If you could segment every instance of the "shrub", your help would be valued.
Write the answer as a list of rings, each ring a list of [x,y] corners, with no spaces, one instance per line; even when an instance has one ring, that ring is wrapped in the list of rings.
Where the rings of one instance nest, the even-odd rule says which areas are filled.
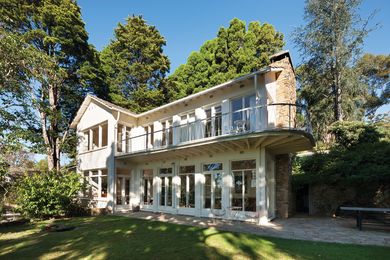
[[[44,173],[25,174],[16,187],[17,194],[16,201],[20,212],[25,216],[31,218],[46,218],[67,215],[70,211],[74,210],[79,192],[83,189],[83,185],[78,174],[74,172],[63,172],[59,173],[53,172],[48,172]]]

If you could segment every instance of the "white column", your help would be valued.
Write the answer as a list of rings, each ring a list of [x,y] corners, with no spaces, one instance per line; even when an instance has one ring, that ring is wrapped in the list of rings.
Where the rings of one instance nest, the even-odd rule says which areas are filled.
[[[261,146],[260,145],[258,158],[256,161],[257,170],[256,171],[256,209],[259,214],[258,224],[262,224],[268,222],[267,214],[266,201],[266,169],[265,148]]]
[[[115,192],[115,160],[114,155],[116,147],[116,143],[115,141],[117,137],[115,136],[117,135],[115,126],[116,122],[113,118],[108,120],[108,142],[109,146],[106,148],[110,150],[110,153],[107,159],[107,167],[108,195],[108,202],[107,206],[109,211],[114,211],[115,203],[114,204]]]
[[[162,143],[162,124],[160,122],[156,121],[155,123],[154,121],[154,144],[153,144],[155,148],[161,147]]]
[[[196,133],[195,138],[198,139],[204,138],[205,131],[205,127],[206,121],[205,122],[206,116],[206,114],[203,108],[198,108],[196,109],[195,110],[196,125],[195,127],[196,131],[194,132]]]
[[[263,104],[272,103],[276,103],[276,93],[275,74],[270,72],[265,74],[265,90],[266,88],[265,103]],[[276,107],[274,106],[268,106],[266,110],[265,110],[267,121],[267,125],[270,129],[275,127],[276,119]],[[269,102],[266,101],[268,100]]]

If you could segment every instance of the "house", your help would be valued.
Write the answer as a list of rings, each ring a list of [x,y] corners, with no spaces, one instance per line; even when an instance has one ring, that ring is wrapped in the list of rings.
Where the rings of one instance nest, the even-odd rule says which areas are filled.
[[[76,128],[79,140],[78,149],[78,170],[91,185],[94,206],[116,212],[130,210],[136,207],[143,211],[162,212],[202,217],[213,217],[262,222],[278,217],[287,218],[294,207],[290,202],[291,180],[290,153],[312,149],[314,142],[310,128],[303,119],[307,115],[302,107],[296,106],[296,87],[295,76],[289,52],[284,51],[270,57],[270,65],[260,70],[140,114],[135,113],[88,94],[71,125]],[[301,111],[298,119],[297,110]]]

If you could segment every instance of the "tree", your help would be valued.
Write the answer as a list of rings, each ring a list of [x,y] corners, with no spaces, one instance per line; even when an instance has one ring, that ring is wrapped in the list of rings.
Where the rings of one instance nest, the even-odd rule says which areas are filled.
[[[298,28],[293,35],[294,41],[303,56],[303,63],[297,71],[301,86],[300,91],[300,98],[307,104],[312,115],[314,129],[318,137],[323,139],[328,130],[326,126],[336,121],[361,118],[363,114],[362,106],[364,102],[365,88],[359,81],[359,76],[353,68],[354,63],[360,52],[364,39],[369,32],[368,24],[373,15],[364,20],[358,15],[358,10],[361,0],[326,0],[322,1],[308,0],[305,7],[305,15],[306,25]]]
[[[364,106],[366,110],[366,116],[373,117],[375,113],[378,108],[384,105],[389,104],[390,100],[390,55],[375,55],[367,53],[361,57],[357,63],[357,70],[361,76],[363,81],[367,86],[368,91],[365,104]]]
[[[80,9],[74,0],[43,0],[37,1],[1,0],[0,21],[2,27],[0,39],[0,48],[4,51],[0,68],[2,90],[0,94],[1,102],[4,106],[1,110],[2,116],[1,120],[24,133],[21,137],[31,143],[33,151],[47,154],[49,169],[60,169],[60,157],[72,135],[69,125],[85,94],[94,90],[90,84],[94,82],[93,78],[92,69],[96,56],[92,47],[87,44],[88,36],[81,18]],[[89,78],[82,78],[89,73]],[[11,131],[16,129],[7,129]]]
[[[173,85],[175,93],[170,96],[173,100],[197,92],[254,71],[266,66],[269,62],[269,56],[282,49],[284,45],[283,36],[280,32],[275,31],[274,27],[268,23],[261,24],[257,21],[249,23],[247,29],[245,22],[235,18],[231,20],[228,28],[221,27],[218,32],[217,37],[204,43],[198,52],[193,52],[188,58],[186,64],[179,66],[175,72],[169,78],[170,84]]]
[[[140,16],[128,17],[125,24],[119,23],[115,31],[115,39],[102,51],[101,56],[104,71],[106,74],[107,85],[109,86],[109,98],[111,102],[136,112],[142,112],[158,106],[164,103],[168,91],[164,81],[165,75],[169,70],[169,60],[163,53],[163,47],[167,43],[154,26],[148,25],[146,21]]]

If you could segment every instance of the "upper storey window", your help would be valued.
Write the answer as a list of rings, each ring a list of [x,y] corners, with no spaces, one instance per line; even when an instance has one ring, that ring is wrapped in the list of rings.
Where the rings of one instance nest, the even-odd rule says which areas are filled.
[[[249,95],[233,99],[231,102],[232,118],[232,127],[236,129],[237,130],[247,130],[251,129],[251,123],[254,124],[255,115],[256,99],[255,94],[250,94],[252,95]]]
[[[130,150],[130,146],[131,142],[130,137],[130,132],[131,128],[127,126],[119,124],[117,126],[117,151],[120,152],[126,152]]]
[[[108,144],[108,126],[107,121],[103,123],[95,126],[88,129],[83,132],[83,144],[84,142],[83,149],[85,151],[91,151],[100,148],[106,147]]]

